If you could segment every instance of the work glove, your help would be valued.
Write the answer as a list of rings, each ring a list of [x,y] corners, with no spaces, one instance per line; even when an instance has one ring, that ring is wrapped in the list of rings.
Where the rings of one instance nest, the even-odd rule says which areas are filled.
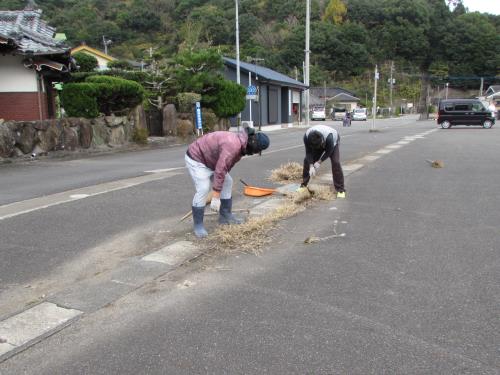
[[[310,167],[309,173],[310,177],[314,177],[316,174],[316,170],[312,164]]]
[[[321,164],[319,161],[318,161],[314,163],[314,167],[316,171],[317,172],[318,172]]]
[[[213,194],[210,205],[210,209],[215,212],[219,212],[221,204],[220,197],[220,193],[214,191]]]

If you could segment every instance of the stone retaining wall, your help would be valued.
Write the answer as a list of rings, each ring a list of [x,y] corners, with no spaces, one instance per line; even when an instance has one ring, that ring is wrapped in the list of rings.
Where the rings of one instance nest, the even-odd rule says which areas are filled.
[[[4,158],[36,154],[36,155],[45,154],[51,151],[62,150],[71,150],[119,146],[127,144],[131,139],[133,129],[135,125],[135,116],[123,117],[105,116],[93,119],[77,118],[68,118],[39,121],[4,121],[0,119],[0,158]]]

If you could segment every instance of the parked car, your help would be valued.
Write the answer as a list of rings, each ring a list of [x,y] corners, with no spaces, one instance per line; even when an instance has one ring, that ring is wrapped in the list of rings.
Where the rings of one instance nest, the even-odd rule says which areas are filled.
[[[357,108],[353,110],[352,116],[352,120],[355,121],[366,121],[367,119],[367,112],[366,108]]]
[[[495,119],[490,110],[478,99],[449,99],[447,100],[440,100],[437,121],[437,122],[443,129],[447,129],[452,126],[461,125],[465,125],[470,126],[475,124],[487,129],[492,127],[495,123]]]
[[[341,121],[343,121],[344,118],[346,113],[346,109],[344,108],[334,108],[331,115],[332,116],[332,120]]]
[[[326,120],[326,112],[324,107],[314,107],[311,114],[311,120],[322,120],[322,121]]]

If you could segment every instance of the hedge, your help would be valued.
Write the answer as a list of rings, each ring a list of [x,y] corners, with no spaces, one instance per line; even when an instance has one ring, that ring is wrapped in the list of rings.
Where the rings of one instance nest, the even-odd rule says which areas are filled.
[[[78,117],[93,118],[99,116],[99,109],[97,103],[98,88],[95,84],[87,83],[69,83],[64,85],[61,95],[62,104],[68,117]]]
[[[101,76],[90,76],[86,78],[86,82],[65,84],[62,93],[62,100],[63,106],[68,116],[73,117],[83,117],[90,118],[97,117],[100,112],[109,115],[116,112],[120,112],[134,107],[141,103],[144,98],[144,90],[141,85],[135,82],[115,77]]]
[[[91,76],[86,78],[86,82],[96,84],[99,90],[97,101],[101,112],[102,112],[108,115],[114,112],[117,112],[132,108],[138,105],[144,100],[145,92],[142,86],[136,82],[116,77],[104,76]]]

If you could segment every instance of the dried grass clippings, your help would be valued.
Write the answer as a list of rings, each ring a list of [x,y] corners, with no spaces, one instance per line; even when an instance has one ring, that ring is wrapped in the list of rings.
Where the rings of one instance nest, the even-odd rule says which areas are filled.
[[[276,226],[280,220],[290,217],[304,209],[304,206],[295,204],[292,199],[285,199],[284,203],[269,213],[259,217],[253,217],[244,223],[239,225],[223,225],[218,227],[209,237],[207,242],[210,250],[225,251],[223,252],[239,251],[256,254],[260,254],[262,247],[273,239],[268,235]]]
[[[288,162],[283,164],[279,167],[271,171],[271,174],[269,178],[272,182],[279,183],[288,183],[294,181],[300,181],[302,178],[303,166],[296,162]]]

